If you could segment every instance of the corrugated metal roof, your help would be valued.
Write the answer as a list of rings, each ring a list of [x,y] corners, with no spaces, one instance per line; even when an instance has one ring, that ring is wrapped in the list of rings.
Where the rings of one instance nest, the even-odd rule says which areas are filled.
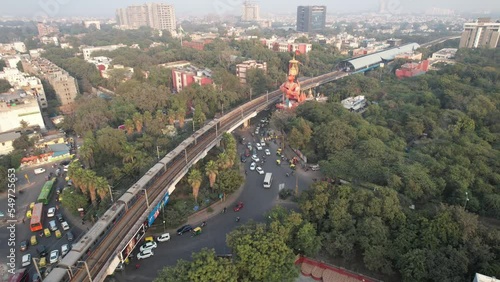
[[[383,61],[390,61],[394,60],[395,56],[402,53],[414,51],[420,47],[420,45],[416,43],[411,43],[406,45],[401,46],[378,52],[360,57],[348,60],[347,62],[351,64],[354,68],[354,70],[359,70],[373,65],[379,63]]]

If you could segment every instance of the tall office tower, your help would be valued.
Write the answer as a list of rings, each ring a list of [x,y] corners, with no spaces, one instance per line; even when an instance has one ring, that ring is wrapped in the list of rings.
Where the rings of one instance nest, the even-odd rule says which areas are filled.
[[[117,21],[120,27],[127,29],[136,29],[143,26],[147,26],[155,29],[164,30],[171,32],[175,31],[176,25],[175,11],[172,5],[161,3],[145,3],[147,4],[129,6],[125,8],[117,9],[116,14]]]
[[[500,22],[493,22],[488,18],[479,18],[476,22],[472,23],[464,23],[464,30],[461,37],[459,48],[495,48],[499,46],[500,30]]]
[[[173,31],[176,29],[176,24],[175,11],[173,6],[163,3],[148,3],[149,26],[155,29]]]
[[[242,21],[257,21],[260,19],[259,12],[259,6],[254,2],[245,1],[243,5],[243,10]]]
[[[296,30],[300,32],[316,32],[321,31],[325,28],[326,14],[326,6],[298,6],[297,11],[297,26]]]

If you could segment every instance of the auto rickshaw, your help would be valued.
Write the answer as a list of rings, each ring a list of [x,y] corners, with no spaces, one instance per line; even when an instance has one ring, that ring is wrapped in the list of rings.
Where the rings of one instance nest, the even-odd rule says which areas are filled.
[[[280,148],[278,148],[276,153],[279,157],[281,155],[282,149]]]
[[[45,267],[46,265],[46,259],[45,257],[41,257],[39,261],[39,267]]]
[[[29,206],[30,209],[33,209],[34,205],[35,207],[35,202],[31,202]]]
[[[26,213],[26,218],[30,219],[32,216],[32,211],[30,210],[29,209]]]
[[[290,167],[292,170],[295,170],[296,165],[292,163],[291,162]]]
[[[50,232],[49,228],[45,228],[44,231],[45,238],[46,237],[50,237],[51,235],[51,230]]]
[[[36,235],[32,235],[30,240],[30,244],[33,246],[38,244],[37,240],[37,236]]]
[[[193,236],[196,236],[201,234],[202,233],[202,229],[201,227],[198,227],[194,228],[192,232],[193,232]]]
[[[281,164],[281,160],[279,159],[277,159],[276,162],[277,165],[280,165]]]
[[[58,229],[55,231],[55,237],[57,238],[61,238],[62,236],[61,230],[60,232]]]

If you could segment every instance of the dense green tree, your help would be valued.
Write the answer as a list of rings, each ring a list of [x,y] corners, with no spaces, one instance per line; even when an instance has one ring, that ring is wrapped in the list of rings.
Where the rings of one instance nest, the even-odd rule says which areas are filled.
[[[222,193],[226,194],[231,193],[235,191],[242,185],[244,180],[243,178],[237,170],[224,170],[219,172],[215,186],[216,190],[221,192]]]
[[[0,79],[0,93],[8,92],[12,87],[8,81],[4,79]]]

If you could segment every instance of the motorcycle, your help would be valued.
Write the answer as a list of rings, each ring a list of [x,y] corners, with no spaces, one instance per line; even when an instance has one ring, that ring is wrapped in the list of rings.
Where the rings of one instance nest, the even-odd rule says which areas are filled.
[[[201,224],[201,228],[202,227],[206,226],[206,222],[204,220]]]
[[[239,222],[240,221],[240,217],[236,217],[236,222]]]

